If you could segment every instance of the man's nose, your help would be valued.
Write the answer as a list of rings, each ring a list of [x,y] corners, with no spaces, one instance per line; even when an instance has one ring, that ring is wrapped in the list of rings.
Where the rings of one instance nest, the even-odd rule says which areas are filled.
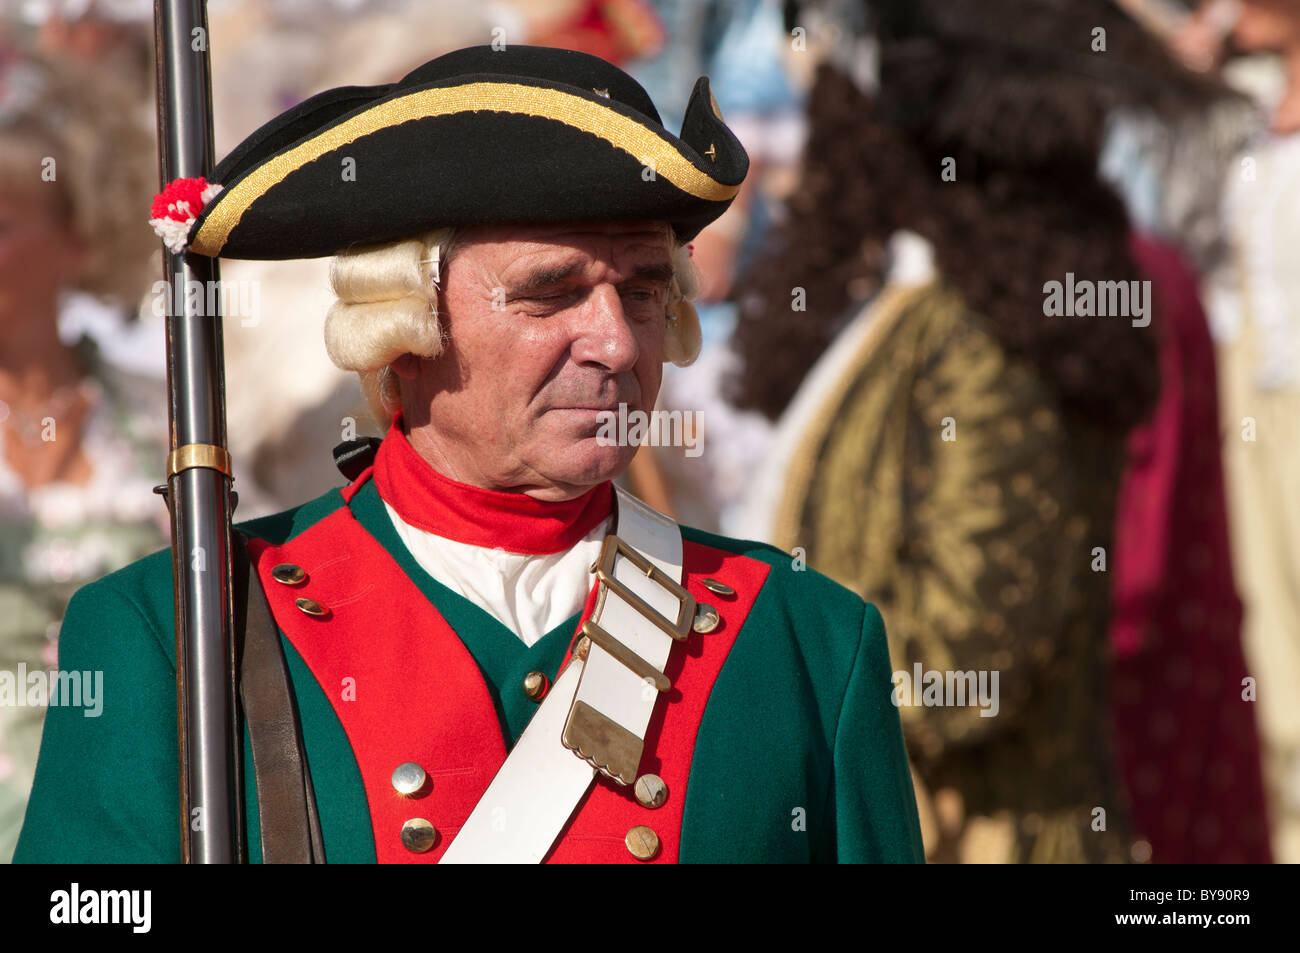
[[[602,284],[592,290],[578,314],[572,351],[574,359],[579,364],[591,366],[598,365],[613,374],[632,370],[639,356],[639,346],[624,309],[618,289],[611,284]]]

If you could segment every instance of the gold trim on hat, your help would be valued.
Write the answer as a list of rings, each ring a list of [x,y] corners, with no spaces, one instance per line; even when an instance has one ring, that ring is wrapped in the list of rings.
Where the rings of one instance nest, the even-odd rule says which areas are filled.
[[[265,162],[217,197],[190,247],[194,253],[217,258],[248,208],[293,172],[329,152],[371,134],[405,122],[472,111],[493,111],[552,119],[597,136],[646,165],[653,163],[654,172],[682,191],[707,201],[727,201],[737,195],[740,185],[725,185],[698,169],[670,143],[635,120],[604,105],[570,93],[516,83],[477,82],[454,87],[421,90],[382,103],[329,128],[292,149]]]

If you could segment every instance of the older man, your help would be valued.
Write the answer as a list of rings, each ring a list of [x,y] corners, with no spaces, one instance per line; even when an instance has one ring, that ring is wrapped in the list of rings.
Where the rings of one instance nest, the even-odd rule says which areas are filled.
[[[248,723],[246,799],[250,859],[406,862],[918,861],[923,855],[879,613],[856,596],[775,549],[682,528],[613,485],[637,449],[601,436],[607,413],[652,410],[666,359],[687,364],[700,346],[684,244],[729,205],[747,162],[701,79],[678,138],[664,130],[648,97],[628,76],[601,60],[567,51],[466,49],[431,62],[392,87],[329,90],[270,122],[215,169],[213,187],[155,206],[156,227],[194,254],[273,258],[336,254],[326,343],[336,363],[355,370],[389,432],[347,459],[348,485],[282,514],[240,525],[251,560],[248,646],[262,605],[274,652],[244,671]],[[81,590],[61,635],[61,668],[105,671],[103,717],[52,709],[17,860],[176,861],[177,756],[170,557],[163,551]],[[268,735],[259,723],[259,687],[277,665],[285,670],[297,730]],[[302,781],[276,786],[284,765],[302,764]]]

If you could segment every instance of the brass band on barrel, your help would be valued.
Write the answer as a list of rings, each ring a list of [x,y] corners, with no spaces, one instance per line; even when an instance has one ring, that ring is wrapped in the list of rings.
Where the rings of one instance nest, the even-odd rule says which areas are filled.
[[[186,444],[171,451],[167,458],[167,479],[182,471],[191,468],[205,468],[214,469],[228,476],[232,475],[231,455],[225,448],[210,444]]]

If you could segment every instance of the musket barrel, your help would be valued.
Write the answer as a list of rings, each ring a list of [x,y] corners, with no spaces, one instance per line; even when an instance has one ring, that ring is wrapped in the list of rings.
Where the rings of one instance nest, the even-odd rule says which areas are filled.
[[[243,859],[240,762],[237,757],[237,718],[231,599],[231,500],[229,475],[208,465],[195,465],[168,475],[175,593],[182,855],[188,863],[231,863]],[[196,257],[191,261],[164,251],[164,272],[169,284],[167,311],[167,356],[171,447],[226,447],[221,314],[205,312],[208,302],[221,299],[206,292],[220,279],[216,260]],[[155,0],[155,25],[160,179],[163,186],[177,178],[208,176],[214,163],[206,7],[204,0]],[[203,294],[175,294],[176,289],[203,288]]]

